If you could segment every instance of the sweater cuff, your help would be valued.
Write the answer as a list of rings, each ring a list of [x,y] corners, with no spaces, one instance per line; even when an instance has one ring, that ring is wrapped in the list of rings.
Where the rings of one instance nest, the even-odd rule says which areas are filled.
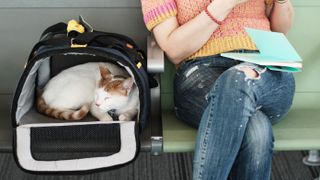
[[[155,7],[144,13],[144,21],[148,30],[150,31],[157,25],[169,18],[177,15],[177,9],[176,5],[174,1],[170,1]]]

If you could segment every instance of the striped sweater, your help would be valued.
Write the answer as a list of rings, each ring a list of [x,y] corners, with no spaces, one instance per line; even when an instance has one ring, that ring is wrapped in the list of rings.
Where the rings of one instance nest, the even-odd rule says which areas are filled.
[[[266,15],[266,6],[271,5],[273,0],[250,0],[247,2],[239,5],[234,8],[225,19],[221,25],[215,30],[206,44],[191,56],[187,59],[191,59],[197,57],[208,56],[218,54],[224,52],[241,49],[256,50],[255,46],[243,28],[247,27],[270,31],[270,22]],[[192,19],[199,14],[209,5],[211,0],[141,0],[142,10],[146,27],[151,31],[156,26],[167,19],[174,16],[177,18],[179,24],[182,25]]]

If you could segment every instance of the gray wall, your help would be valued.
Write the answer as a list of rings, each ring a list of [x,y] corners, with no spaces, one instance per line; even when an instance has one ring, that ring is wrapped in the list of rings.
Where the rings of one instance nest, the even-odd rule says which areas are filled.
[[[1,53],[0,63],[0,145],[2,149],[5,147],[10,150],[10,139],[11,135],[10,124],[10,113],[11,103],[15,89],[30,51],[45,28],[59,22],[67,22],[71,19],[77,19],[79,15],[82,15],[96,30],[119,33],[127,35],[135,40],[144,50],[146,46],[146,37],[148,33],[143,22],[142,14],[140,8],[140,0],[56,0],[52,1],[46,0],[0,0],[0,55]]]
[[[0,63],[0,96],[7,96],[13,93],[21,74],[24,65],[30,51],[33,46],[37,41],[43,30],[49,26],[61,21],[66,22],[71,19],[77,19],[80,14],[97,30],[120,33],[125,34],[137,41],[139,45],[145,48],[145,44],[147,32],[144,25],[140,8],[140,2],[137,0],[96,0],[92,1],[84,0],[73,0],[65,1],[59,0],[53,1],[45,0],[20,0],[0,1],[0,41],[1,45],[0,52],[1,56]]]
[[[29,53],[33,45],[37,42],[40,35],[45,28],[60,21],[66,22],[71,19],[83,15],[87,21],[91,23],[95,29],[105,31],[116,32],[128,35],[138,42],[139,45],[145,48],[146,37],[148,33],[144,25],[140,8],[140,0],[0,0],[0,55],[1,53],[0,65],[0,129],[1,125],[2,117],[8,118],[10,108],[9,104]],[[320,74],[320,70],[314,66],[320,67],[320,57],[318,52],[320,45],[319,33],[320,23],[317,19],[320,15],[320,0],[292,0],[296,11],[294,26],[288,35],[289,39],[296,48],[304,60],[304,68],[303,73],[297,73],[296,77],[297,81],[297,92],[299,93],[296,99],[303,104],[307,96],[314,104],[318,104],[318,99],[320,90],[320,84],[316,83]],[[304,93],[310,93],[309,97]]]

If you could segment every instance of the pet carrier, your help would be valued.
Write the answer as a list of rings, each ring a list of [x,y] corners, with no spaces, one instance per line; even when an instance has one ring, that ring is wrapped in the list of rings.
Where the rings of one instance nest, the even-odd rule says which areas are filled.
[[[31,52],[24,70],[17,87],[14,98],[11,112],[14,138],[14,147],[16,159],[19,165],[25,170],[35,172],[51,172],[84,171],[117,166],[125,164],[133,160],[136,156],[139,150],[139,133],[146,124],[149,116],[150,98],[150,83],[152,79],[146,72],[145,56],[133,40],[123,35],[112,33],[94,31],[81,17],[79,22],[72,20],[68,24],[60,23],[47,28],[41,36],[40,40],[34,47]],[[133,78],[139,92],[139,108],[137,117],[131,121],[120,121],[102,122],[89,115],[80,121],[67,121],[55,119],[41,114],[36,110],[35,101],[37,94],[37,88],[42,87],[54,76],[63,70],[73,66],[88,62],[110,62],[126,69]]]

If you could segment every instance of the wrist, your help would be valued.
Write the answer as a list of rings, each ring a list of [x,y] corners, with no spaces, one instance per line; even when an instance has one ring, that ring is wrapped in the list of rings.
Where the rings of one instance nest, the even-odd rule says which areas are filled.
[[[222,21],[220,21],[211,14],[211,11],[210,13],[208,9],[207,6],[205,10],[204,10],[207,16],[214,22],[218,25],[221,25],[222,23]]]
[[[215,0],[207,6],[207,8],[208,12],[212,15],[219,21],[223,21],[227,16],[231,10],[232,10],[233,6],[229,4],[227,6],[224,1]]]

